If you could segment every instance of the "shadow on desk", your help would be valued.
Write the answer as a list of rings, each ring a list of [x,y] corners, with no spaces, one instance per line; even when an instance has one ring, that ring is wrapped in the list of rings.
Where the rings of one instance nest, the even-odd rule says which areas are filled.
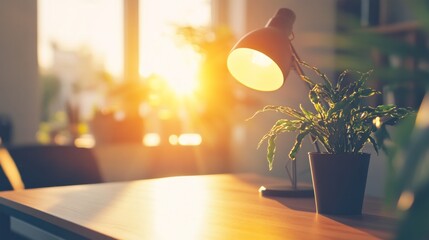
[[[318,214],[318,219],[322,218],[325,220],[331,220],[355,228],[357,228],[370,234],[378,238],[385,239],[391,238],[391,236],[385,234],[388,233],[394,232],[398,224],[398,219],[383,209],[382,201],[376,198],[370,197],[366,197],[362,215],[334,215]],[[316,213],[314,198],[291,198],[267,197],[274,200],[291,209],[298,211],[309,212]]]
[[[364,213],[362,215],[354,216],[337,216],[323,215],[323,216],[349,226],[356,227],[376,237],[383,239],[388,239],[392,237],[384,235],[387,232],[394,232],[398,223],[397,219],[385,216],[381,216]]]

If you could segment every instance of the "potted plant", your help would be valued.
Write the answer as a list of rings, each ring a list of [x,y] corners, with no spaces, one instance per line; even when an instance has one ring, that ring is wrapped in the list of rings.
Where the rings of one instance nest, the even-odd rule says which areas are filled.
[[[301,76],[309,84],[310,88],[308,96],[314,108],[313,112],[301,106],[297,109],[285,106],[277,106],[269,105],[256,112],[250,119],[263,112],[270,111],[279,112],[291,117],[277,120],[270,130],[261,139],[258,148],[266,141],[267,145],[267,160],[271,171],[276,151],[276,139],[279,134],[290,132],[297,133],[296,140],[289,154],[290,159],[294,160],[304,138],[309,135],[324,147],[324,152],[315,152],[309,153],[309,158],[315,196],[316,207],[317,213],[330,214],[361,214],[370,155],[361,151],[366,143],[371,143],[377,153],[382,139],[375,136],[376,133],[383,133],[387,134],[385,126],[395,124],[413,111],[407,108],[401,108],[391,105],[369,106],[365,100],[370,97],[381,93],[371,88],[367,87],[365,83],[372,71],[364,73],[346,70],[340,74],[336,83],[331,82],[329,78],[318,69],[303,62],[298,63],[313,70],[322,79],[321,83],[317,83],[305,76]]]

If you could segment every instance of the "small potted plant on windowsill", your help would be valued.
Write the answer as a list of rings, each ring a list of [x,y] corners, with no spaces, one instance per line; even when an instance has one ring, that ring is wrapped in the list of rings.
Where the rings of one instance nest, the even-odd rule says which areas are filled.
[[[399,108],[393,105],[381,105],[374,107],[367,105],[365,99],[381,93],[364,85],[371,72],[362,73],[347,70],[341,73],[335,84],[324,74],[320,70],[305,63],[299,62],[304,66],[313,70],[322,79],[322,83],[316,83],[308,77],[302,76],[311,88],[308,96],[314,108],[313,112],[302,107],[295,109],[285,106],[277,106],[269,105],[256,112],[250,119],[263,112],[270,111],[279,112],[291,117],[277,120],[270,130],[263,136],[259,143],[258,148],[266,141],[267,145],[267,159],[271,170],[276,151],[276,139],[279,134],[290,132],[297,132],[296,140],[289,154],[290,159],[294,160],[304,138],[309,135],[324,147],[325,151],[320,153],[315,152],[309,153],[309,157],[317,212],[325,214],[361,214],[370,157],[370,154],[361,151],[366,143],[371,143],[377,153],[383,137],[376,137],[375,133],[387,136],[386,125],[394,125],[413,111],[407,108]]]

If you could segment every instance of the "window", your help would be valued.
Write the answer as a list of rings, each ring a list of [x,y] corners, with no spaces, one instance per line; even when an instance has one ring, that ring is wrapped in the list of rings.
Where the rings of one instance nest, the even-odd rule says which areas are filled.
[[[211,22],[211,8],[210,1],[204,0],[185,0],[174,2],[170,0],[160,0],[156,1],[150,0],[140,0],[140,72],[142,76],[148,76],[155,73],[164,77],[176,92],[191,91],[195,83],[196,79],[198,56],[190,47],[179,46],[175,37],[178,26],[187,26],[200,27],[209,26]]]
[[[125,115],[116,109],[121,107],[115,101],[118,97],[116,93],[123,90],[126,85],[123,78],[124,70],[124,0],[38,0],[38,42],[39,62],[43,91],[42,122],[38,136],[39,141],[45,143],[68,143],[79,136],[90,133],[95,134],[90,122],[97,116],[94,109],[114,109],[114,120],[123,120]],[[138,84],[145,88],[149,86],[150,94],[144,89],[137,93],[147,104],[137,104],[140,117],[151,118],[152,126],[159,126],[159,121],[168,118],[170,108],[158,105],[155,118],[148,113],[153,113],[155,99],[161,98],[159,92],[153,93],[153,85],[160,85],[160,79],[164,80],[164,85],[177,94],[187,94],[195,88],[198,63],[201,57],[191,47],[177,41],[176,34],[177,26],[209,26],[211,21],[211,2],[207,0],[170,1],[166,0],[140,0],[139,7],[140,80]],[[127,107],[136,107],[126,100]],[[154,132],[160,130],[153,127]]]

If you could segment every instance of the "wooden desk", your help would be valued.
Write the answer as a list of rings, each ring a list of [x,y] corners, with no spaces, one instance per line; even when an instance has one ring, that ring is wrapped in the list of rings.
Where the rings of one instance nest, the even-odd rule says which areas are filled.
[[[318,215],[314,211],[314,198],[266,198],[257,194],[260,184],[278,183],[275,179],[261,177],[256,175],[238,175],[222,174],[220,175],[209,175],[166,178],[125,182],[49,188],[0,193],[0,207],[2,226],[2,237],[9,229],[8,222],[9,216],[20,219],[65,238],[70,239],[182,239],[190,240],[231,239],[262,239],[266,240],[277,239],[386,239],[391,238],[397,221],[393,218],[379,211],[382,205],[374,199],[366,199],[363,216],[345,217]]]

